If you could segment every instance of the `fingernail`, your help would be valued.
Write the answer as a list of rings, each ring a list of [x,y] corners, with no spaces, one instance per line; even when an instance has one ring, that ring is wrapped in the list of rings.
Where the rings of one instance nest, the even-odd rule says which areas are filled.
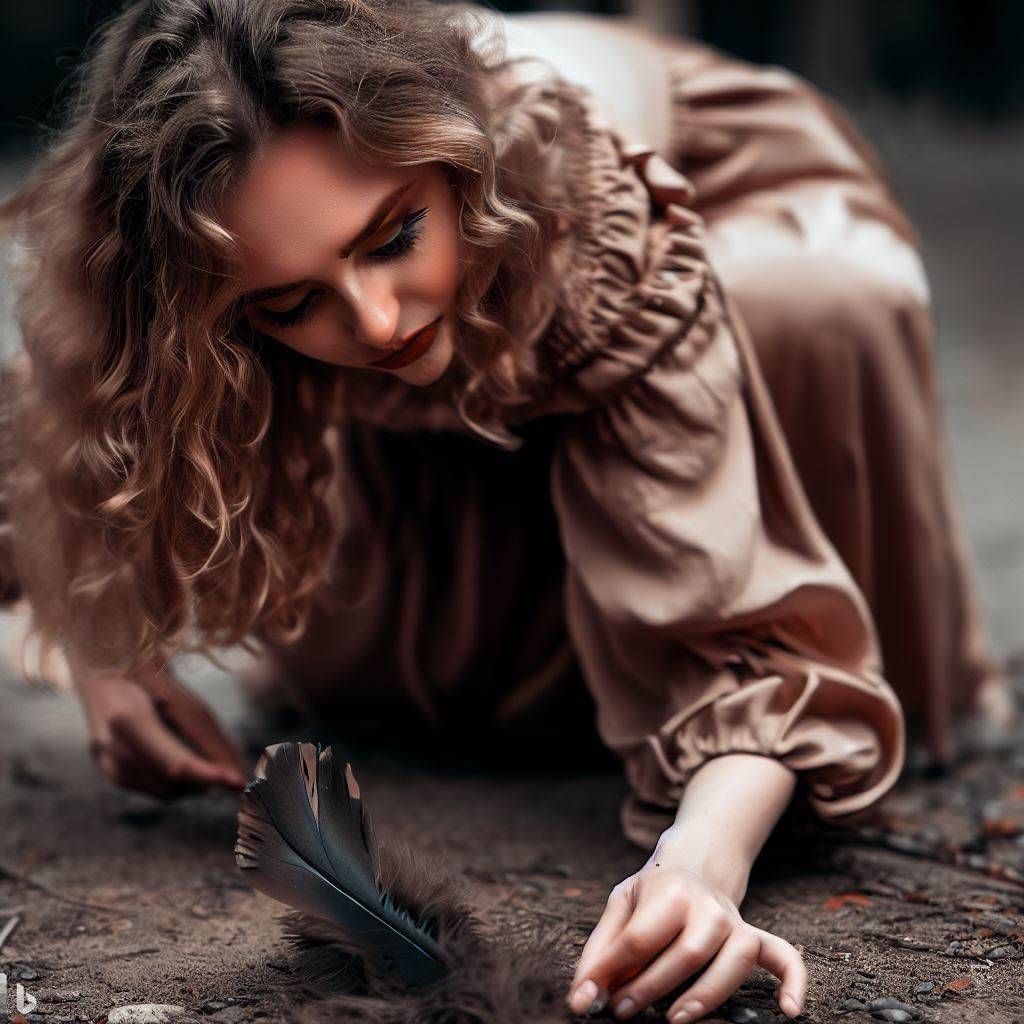
[[[799,1013],[797,1004],[795,1000],[792,996],[787,995],[782,997],[781,1003],[782,1007],[789,1016],[795,1016]]]
[[[579,986],[570,998],[570,1007],[576,1013],[583,1013],[585,1009],[597,995],[598,988],[595,982],[591,980],[587,980]]]
[[[682,1024],[682,1022],[687,1022],[702,1012],[702,1003],[695,1001],[684,1003],[681,1010],[672,1018],[673,1024]]]
[[[634,1012],[637,1006],[636,1001],[631,997],[626,997],[617,1004],[614,1009],[615,1016],[624,1017]]]

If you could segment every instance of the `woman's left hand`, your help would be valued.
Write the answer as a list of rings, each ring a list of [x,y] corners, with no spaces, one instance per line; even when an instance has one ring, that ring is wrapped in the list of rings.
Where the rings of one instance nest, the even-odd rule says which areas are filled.
[[[782,980],[776,994],[782,1011],[792,1018],[802,1010],[807,983],[807,970],[798,951],[787,941],[744,922],[735,903],[724,891],[691,869],[672,863],[670,858],[656,853],[640,870],[614,886],[604,912],[583,949],[570,990],[569,1007],[574,1013],[586,1013],[596,996],[609,993],[612,1011],[618,1020],[632,1018],[709,963],[705,973],[673,1002],[665,1016],[671,1023],[695,1021],[722,1003],[749,975],[756,964],[762,966]],[[632,1000],[632,1006],[619,1007],[626,998]]]

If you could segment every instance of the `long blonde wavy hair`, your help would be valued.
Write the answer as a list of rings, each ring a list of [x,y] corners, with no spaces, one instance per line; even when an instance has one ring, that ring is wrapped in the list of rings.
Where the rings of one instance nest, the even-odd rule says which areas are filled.
[[[446,167],[460,206],[460,231],[471,252],[457,294],[455,371],[460,415],[480,436],[510,448],[519,442],[501,426],[501,411],[528,401],[539,377],[534,345],[555,305],[548,260],[575,219],[560,188],[556,137],[572,88],[558,78],[511,84],[501,40],[481,46],[482,11],[467,5],[408,0],[146,0],[129,5],[96,33],[77,68],[73,90],[26,183],[0,207],[2,222],[19,245],[15,273],[16,314],[25,346],[2,374],[0,601],[27,599],[30,637],[39,641],[43,667],[61,647],[68,664],[128,675],[181,653],[240,643],[251,652],[252,637],[290,644],[305,631],[313,597],[330,575],[341,523],[336,505],[338,467],[331,440],[348,397],[380,385],[316,361],[253,331],[238,309],[239,249],[219,219],[220,203],[262,142],[281,125],[320,123],[369,163],[392,166],[439,161]],[[45,667],[32,680],[60,686]]]

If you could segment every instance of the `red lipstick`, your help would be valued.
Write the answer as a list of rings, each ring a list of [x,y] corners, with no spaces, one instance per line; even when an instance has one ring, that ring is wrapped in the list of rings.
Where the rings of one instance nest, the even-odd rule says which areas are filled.
[[[428,350],[436,338],[440,324],[443,319],[443,315],[414,333],[402,346],[387,356],[372,362],[366,365],[388,369],[396,369],[404,366],[416,360]]]

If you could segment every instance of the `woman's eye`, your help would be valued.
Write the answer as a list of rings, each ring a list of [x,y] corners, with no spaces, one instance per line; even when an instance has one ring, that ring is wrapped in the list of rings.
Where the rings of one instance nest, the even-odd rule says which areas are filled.
[[[422,231],[421,223],[430,208],[423,208],[406,216],[399,231],[386,243],[369,254],[372,258],[385,260],[396,258],[405,254],[413,248]]]
[[[302,323],[308,317],[312,304],[312,300],[319,292],[311,291],[299,304],[291,309],[283,311],[272,311],[260,307],[260,312],[275,324],[286,327]]]
[[[422,222],[430,208],[423,208],[406,216],[399,231],[387,242],[369,254],[373,259],[386,260],[397,259],[413,249],[423,229]],[[273,323],[282,327],[296,326],[304,322],[308,317],[314,304],[313,300],[320,292],[315,290],[309,292],[300,304],[291,309],[282,311],[274,311],[259,307],[260,313]]]

